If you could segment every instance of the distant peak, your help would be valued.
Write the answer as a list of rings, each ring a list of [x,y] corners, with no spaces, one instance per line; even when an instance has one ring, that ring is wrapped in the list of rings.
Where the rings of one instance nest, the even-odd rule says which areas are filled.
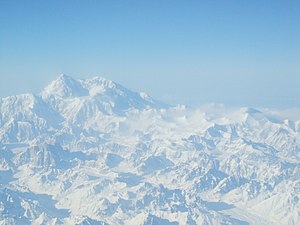
[[[262,112],[254,108],[248,107],[243,107],[245,108],[241,108],[241,111],[244,113],[252,115],[255,114],[262,114]]]
[[[144,93],[138,93],[130,90],[117,83],[105,78],[98,76],[91,78],[87,79],[83,79],[77,80],[65,74],[60,74],[57,79],[53,81],[42,91],[41,95],[43,100],[62,99],[67,99],[71,98],[84,97],[85,100],[90,99],[97,101],[106,107],[109,105],[111,105],[115,112],[122,112],[131,108],[141,109],[152,108],[163,108],[168,106],[151,98],[148,94]]]
[[[97,85],[106,86],[110,88],[118,86],[116,84],[116,83],[110,80],[103,77],[97,76],[94,77],[89,79],[84,80],[86,81],[84,82],[87,83]]]
[[[93,96],[97,94],[101,94],[110,89],[117,89],[121,86],[112,81],[108,79],[101,77],[97,76],[92,78],[83,80],[81,82],[84,87],[88,90],[89,90],[90,95]]]
[[[60,74],[56,79],[52,81],[52,83],[55,82],[63,82],[74,81],[75,79],[70,76],[66,74]]]
[[[69,79],[73,79],[73,78],[63,73],[59,75],[58,79],[64,80]]]
[[[66,74],[62,73],[59,75],[59,78],[68,77]]]
[[[89,79],[86,80],[97,81],[105,81],[109,80],[105,78],[100,76],[95,76]]]
[[[44,97],[53,96],[66,98],[64,97],[77,97],[87,95],[88,92],[82,86],[78,81],[72,78],[72,77],[65,74],[61,74],[57,79],[53,81],[43,90],[42,95]]]

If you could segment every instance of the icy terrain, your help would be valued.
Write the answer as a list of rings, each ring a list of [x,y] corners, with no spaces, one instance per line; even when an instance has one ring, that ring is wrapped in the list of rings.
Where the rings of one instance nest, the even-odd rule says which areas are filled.
[[[39,95],[27,94],[7,97],[0,99],[0,224],[111,224],[155,225],[238,224],[282,224],[295,225],[300,224],[300,117],[291,119],[274,112],[245,108],[231,109],[220,106],[213,106],[200,109],[189,109],[183,106],[169,106],[153,99],[146,94],[133,92],[114,82],[98,77],[85,80],[75,80],[68,76],[62,75],[46,87]]]

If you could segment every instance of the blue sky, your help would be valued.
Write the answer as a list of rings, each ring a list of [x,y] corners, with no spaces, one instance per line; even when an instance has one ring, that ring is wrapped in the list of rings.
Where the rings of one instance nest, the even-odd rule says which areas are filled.
[[[71,1],[26,1],[2,0],[0,4],[0,96],[30,92],[38,93],[44,86],[60,74],[65,73],[76,78],[92,77],[98,75],[114,80],[129,88],[139,91],[144,91],[156,98],[172,103],[182,103],[195,106],[211,102],[229,105],[280,107],[300,107],[300,1],[258,0],[251,1],[217,0],[208,1],[158,0],[147,1],[143,0]]]

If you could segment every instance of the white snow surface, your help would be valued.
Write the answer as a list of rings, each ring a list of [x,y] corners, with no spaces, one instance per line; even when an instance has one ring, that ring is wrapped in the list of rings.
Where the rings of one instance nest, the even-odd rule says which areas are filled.
[[[259,110],[251,108],[228,108],[221,105],[208,105],[194,110],[182,105],[173,107],[155,100],[145,93],[135,93],[116,83],[99,77],[83,80],[76,80],[66,75],[62,75],[50,84],[38,95],[26,94],[7,97],[0,99],[0,224],[122,224],[151,225],[242,224],[282,224],[295,225],[300,224],[300,116],[287,117],[287,110]]]

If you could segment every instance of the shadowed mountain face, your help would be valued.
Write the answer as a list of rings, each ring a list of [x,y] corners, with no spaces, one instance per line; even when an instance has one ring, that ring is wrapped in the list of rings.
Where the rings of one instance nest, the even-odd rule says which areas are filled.
[[[189,109],[183,106],[173,107],[153,99],[149,95],[129,90],[119,84],[99,77],[83,80],[76,80],[63,74],[44,89],[40,95],[26,94],[6,97],[0,100],[0,224],[136,224],[140,225],[159,224],[300,224],[300,196],[300,122],[278,117],[274,113],[248,108],[233,109],[216,107],[205,109]]]

